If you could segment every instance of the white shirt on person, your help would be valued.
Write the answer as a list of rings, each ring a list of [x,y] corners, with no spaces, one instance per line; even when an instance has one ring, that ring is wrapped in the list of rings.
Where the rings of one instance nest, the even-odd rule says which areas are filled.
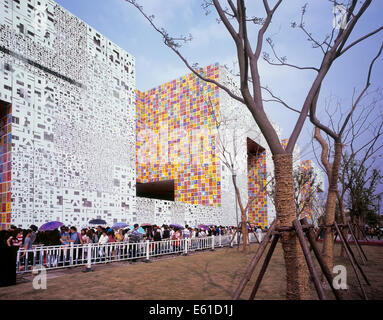
[[[190,231],[188,229],[184,229],[183,233],[183,237],[185,238],[189,238],[190,236]]]
[[[107,244],[109,241],[109,239],[107,235],[102,234],[100,237],[100,238],[98,243],[101,244]]]

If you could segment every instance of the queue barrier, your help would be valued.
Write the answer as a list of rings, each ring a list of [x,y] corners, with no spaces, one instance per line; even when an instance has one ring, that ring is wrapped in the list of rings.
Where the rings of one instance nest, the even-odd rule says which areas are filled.
[[[176,240],[148,241],[142,241],[138,243],[122,242],[118,242],[103,244],[83,244],[63,246],[36,246],[30,250],[21,249],[17,251],[16,266],[16,273],[20,274],[32,272],[34,268],[43,266],[46,270],[69,268],[80,266],[86,266],[89,270],[91,265],[102,264],[113,262],[134,260],[141,259],[150,260],[151,257],[179,254],[188,254],[188,252],[203,250],[214,250],[215,248],[231,246],[237,244],[237,238],[230,234],[224,235],[196,238],[191,238]],[[249,242],[256,242],[255,234],[249,234]]]

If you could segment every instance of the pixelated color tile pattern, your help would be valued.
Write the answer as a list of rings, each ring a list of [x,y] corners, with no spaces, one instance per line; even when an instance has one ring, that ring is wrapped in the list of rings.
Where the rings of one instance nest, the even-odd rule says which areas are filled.
[[[137,182],[143,183],[168,180],[175,180],[175,201],[196,205],[220,206],[221,202],[219,159],[216,153],[214,128],[217,120],[219,100],[219,89],[214,84],[206,83],[191,73],[182,77],[145,92],[137,91],[137,135],[136,154]],[[199,70],[204,76],[215,80],[219,79],[219,68],[217,64]]]
[[[255,198],[251,204],[248,215],[250,223],[264,227],[268,226],[267,211],[267,196],[266,189],[262,190],[261,185],[266,186],[266,175],[267,171],[266,166],[266,151],[257,155],[249,155],[248,160],[248,193],[249,199]]]
[[[1,159],[0,168],[0,204],[1,208],[0,217],[0,230],[6,229],[10,226],[11,220],[11,158],[12,136],[11,130],[12,122],[12,107],[10,106],[6,112],[7,114],[0,119],[0,155]]]

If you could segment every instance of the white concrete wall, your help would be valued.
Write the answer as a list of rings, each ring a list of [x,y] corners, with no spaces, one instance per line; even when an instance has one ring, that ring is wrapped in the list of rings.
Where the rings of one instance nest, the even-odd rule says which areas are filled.
[[[128,220],[135,212],[135,58],[51,0],[20,2],[0,0],[0,45],[3,49],[0,53],[0,99],[12,103],[13,115],[19,122],[12,125],[13,144],[12,153],[12,223],[26,228],[32,223],[39,225],[47,221],[59,220],[67,224],[81,226],[93,218],[103,218],[109,223]],[[10,86],[11,90],[4,89],[4,85]],[[12,69],[7,71],[5,65]]]

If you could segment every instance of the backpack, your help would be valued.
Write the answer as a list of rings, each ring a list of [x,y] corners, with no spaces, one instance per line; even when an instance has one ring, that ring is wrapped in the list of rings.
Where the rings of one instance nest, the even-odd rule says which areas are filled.
[[[170,238],[170,234],[169,230],[164,230],[163,235],[163,239],[167,239]]]
[[[156,232],[155,233],[153,239],[154,237],[154,241],[161,241],[161,235],[159,231],[158,231]]]
[[[129,242],[136,243],[140,242],[140,238],[142,238],[136,233],[132,233],[128,235],[129,239]]]

